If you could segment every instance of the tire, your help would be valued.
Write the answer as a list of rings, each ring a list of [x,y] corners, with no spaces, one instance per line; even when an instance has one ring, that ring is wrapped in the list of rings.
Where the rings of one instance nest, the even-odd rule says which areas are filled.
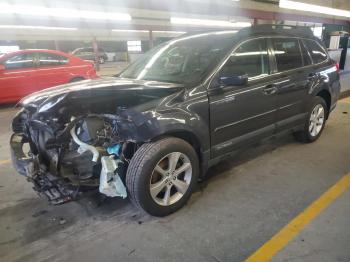
[[[320,136],[321,135],[325,125],[327,119],[328,113],[327,105],[325,101],[322,97],[317,96],[313,98],[304,127],[305,128],[301,131],[294,133],[296,139],[301,142],[306,143],[310,143],[316,141]],[[317,128],[319,128],[320,126],[319,132],[315,129],[310,130],[311,123],[313,116],[313,112],[318,108],[322,108],[323,112],[323,119],[322,124],[318,123]],[[317,132],[313,132],[312,130],[316,130]],[[316,126],[313,127],[316,128]]]
[[[160,217],[168,215],[176,211],[185,205],[194,190],[197,183],[199,168],[198,158],[196,153],[192,146],[185,141],[181,139],[171,137],[167,137],[157,141],[143,144],[136,152],[132,158],[129,165],[126,176],[126,185],[132,202],[135,206],[151,215]],[[170,163],[175,163],[175,159],[179,156],[177,163],[174,169]],[[176,174],[180,169],[186,167],[182,173]],[[158,188],[163,188],[157,195]],[[162,175],[157,171],[161,169]],[[155,171],[156,166],[159,168]],[[177,190],[181,188],[184,190]]]
[[[76,77],[72,79],[68,82],[70,83],[77,82],[84,80],[86,80],[82,77]]]

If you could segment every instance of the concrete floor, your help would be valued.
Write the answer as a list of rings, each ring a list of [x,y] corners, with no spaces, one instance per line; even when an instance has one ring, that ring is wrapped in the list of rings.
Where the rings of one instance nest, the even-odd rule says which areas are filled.
[[[100,71],[97,72],[99,76],[103,76],[101,77],[108,76],[113,76],[115,75],[124,69],[129,63],[125,62],[106,62],[105,64],[101,64],[100,67]]]
[[[198,189],[185,207],[178,212],[165,218],[154,218],[139,212],[127,200],[111,199],[101,204],[95,196],[60,206],[49,206],[45,199],[38,198],[24,178],[16,174],[8,161],[9,157],[8,141],[10,134],[9,124],[15,110],[7,108],[0,109],[0,166],[1,170],[0,191],[0,261],[159,261],[242,261],[255,251],[342,177],[350,171],[349,151],[350,147],[350,98],[340,101],[328,122],[321,139],[312,144],[299,144],[290,136],[269,141],[243,152],[239,156],[219,164],[211,169],[207,180],[199,184]],[[348,191],[327,208],[281,251],[274,257],[273,261],[350,261],[350,224],[349,193]]]

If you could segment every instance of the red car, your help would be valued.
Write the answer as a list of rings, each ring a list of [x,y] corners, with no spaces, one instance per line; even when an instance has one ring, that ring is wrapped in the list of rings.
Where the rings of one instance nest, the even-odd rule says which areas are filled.
[[[93,62],[83,60],[75,56],[58,51],[52,50],[23,50],[0,55],[0,103],[16,102],[26,95],[49,87],[85,79],[92,79],[97,77]]]

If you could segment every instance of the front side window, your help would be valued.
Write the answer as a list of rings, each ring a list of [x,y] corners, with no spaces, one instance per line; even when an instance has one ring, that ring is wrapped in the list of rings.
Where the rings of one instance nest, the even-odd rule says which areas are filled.
[[[273,38],[272,40],[275,56],[278,71],[281,72],[302,67],[303,65],[298,39],[294,38]]]
[[[68,63],[68,58],[63,56],[58,55],[49,53],[38,53],[39,63],[40,66],[44,66],[59,65],[63,65]]]
[[[205,78],[210,70],[213,70],[217,64],[221,61],[233,45],[234,32],[212,32],[200,34],[180,37],[163,44],[148,52],[137,60],[123,71],[119,77],[145,80],[149,80],[176,83],[188,85],[193,85],[197,84]]]
[[[326,60],[327,59],[327,55],[323,48],[315,41],[311,40],[304,40],[304,42],[310,53],[314,64],[317,64],[322,62]]]
[[[250,78],[255,77],[260,77],[268,74],[268,55],[266,43],[266,39],[256,39],[248,41],[242,44],[232,53],[230,57],[225,64],[220,73],[221,76],[225,76],[246,75]]]
[[[13,56],[5,61],[4,65],[6,69],[14,69],[29,68],[34,66],[34,54],[32,53],[28,53],[26,54],[20,54]]]

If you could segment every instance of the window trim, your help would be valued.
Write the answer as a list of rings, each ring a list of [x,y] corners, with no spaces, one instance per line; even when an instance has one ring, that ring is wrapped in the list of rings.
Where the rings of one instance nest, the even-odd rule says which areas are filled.
[[[36,67],[36,56],[34,52],[22,52],[24,53],[20,53],[12,55],[3,60],[2,64],[5,66],[5,70],[7,71],[8,70],[18,70],[31,69],[35,69]],[[10,59],[11,59],[16,56],[21,55],[29,55],[27,54],[31,54],[33,55],[32,62],[32,66],[28,67],[12,68],[7,68],[6,66],[6,62]]]
[[[270,58],[271,54],[271,49],[270,51],[268,37],[254,37],[256,38],[252,38],[244,39],[246,40],[240,42],[233,47],[223,59],[223,62],[219,63],[219,64],[215,69],[214,67],[213,73],[209,75],[209,77],[202,83],[206,83],[209,79],[208,88],[209,89],[213,89],[212,84],[213,80],[221,70],[230,58],[231,54],[235,52],[239,47],[248,42],[260,39],[265,39],[266,45],[266,49],[268,53],[267,55],[268,65],[268,72],[270,72],[266,75],[262,75],[253,77],[248,77],[248,83],[254,81],[260,80],[271,76],[271,68],[273,68],[271,62]]]
[[[219,63],[202,83],[202,85],[206,85],[207,86],[207,90],[213,89],[212,84],[213,81],[218,73],[225,64],[229,58],[232,52],[234,52],[239,46],[248,41],[256,39],[264,38],[268,40],[268,44],[270,42],[269,39],[278,38],[294,38],[304,40],[311,40],[316,42],[325,52],[328,58],[324,61],[316,64],[314,64],[312,59],[311,58],[312,64],[298,68],[294,69],[291,69],[287,71],[279,72],[272,72],[268,75],[258,79],[259,80],[278,75],[283,73],[287,73],[298,70],[315,66],[318,66],[325,63],[329,61],[330,58],[328,53],[323,46],[319,44],[316,40],[304,37],[292,36],[284,35],[280,35],[272,36],[270,35],[268,36],[251,37],[239,42],[232,47],[231,51],[229,51],[227,55],[221,60],[223,61]],[[277,68],[277,66],[275,62],[274,61],[273,65],[270,65],[270,69],[273,68]],[[271,55],[271,51],[273,52],[274,51],[271,45],[272,50],[269,50]],[[274,59],[274,55],[273,57],[270,61]]]
[[[273,43],[273,41],[271,41],[271,46],[273,50],[272,49],[272,54],[274,58],[273,61],[274,59],[276,73],[283,73],[294,70],[299,69],[303,67],[304,67],[304,63],[303,58],[299,41],[298,37],[287,37],[277,36],[273,38],[276,39],[292,39],[296,39],[296,40],[298,44],[297,44],[299,51],[301,61],[302,65],[301,67],[294,68],[286,70],[280,71],[278,69],[277,61],[276,57],[275,50]]]
[[[64,56],[59,54],[47,52],[36,52],[35,55],[35,62],[34,60],[35,67],[39,68],[48,67],[56,67],[68,65],[70,61],[69,57]],[[66,58],[67,62],[67,63],[62,64],[48,65],[41,65],[40,62],[40,54],[47,54],[62,57]]]

